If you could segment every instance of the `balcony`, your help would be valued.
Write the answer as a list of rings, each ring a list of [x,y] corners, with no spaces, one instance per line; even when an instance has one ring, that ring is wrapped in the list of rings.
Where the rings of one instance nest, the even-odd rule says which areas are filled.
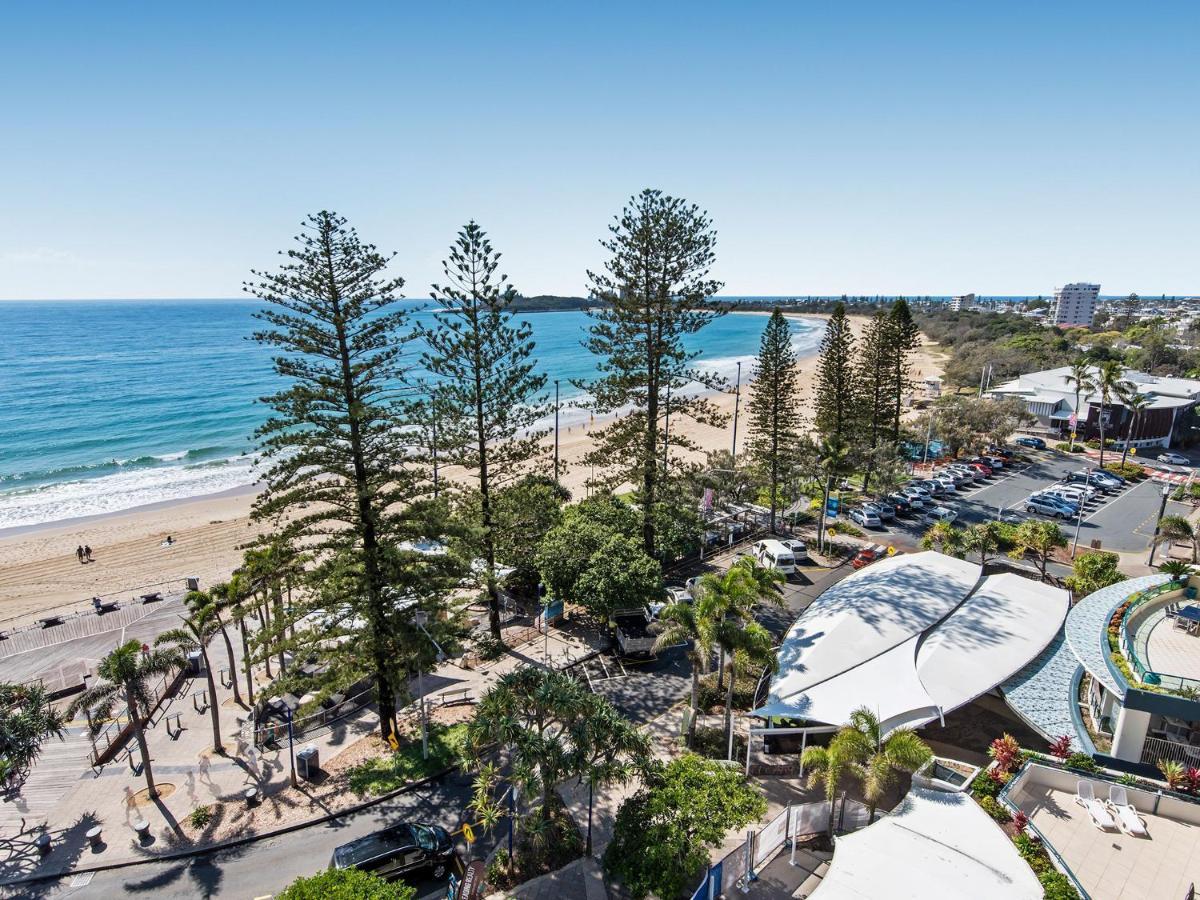
[[[1168,614],[1168,607],[1184,600],[1186,595],[1195,595],[1195,588],[1170,581],[1134,593],[1116,610],[1109,627],[1109,647],[1117,656],[1113,661],[1131,687],[1193,699],[1200,699],[1200,627],[1188,630],[1176,627],[1176,620]]]

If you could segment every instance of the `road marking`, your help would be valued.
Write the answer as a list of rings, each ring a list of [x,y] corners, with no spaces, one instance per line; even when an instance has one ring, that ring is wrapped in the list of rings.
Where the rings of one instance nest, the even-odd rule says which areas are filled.
[[[1138,485],[1128,488],[1123,489],[1089,515],[1082,521],[1089,521],[1096,515],[1112,504],[1129,495],[1143,484],[1150,483],[1147,481],[1143,481]]]

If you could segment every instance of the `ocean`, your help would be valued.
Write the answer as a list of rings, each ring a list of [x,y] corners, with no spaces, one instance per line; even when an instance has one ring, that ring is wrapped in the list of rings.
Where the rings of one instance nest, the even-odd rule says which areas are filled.
[[[270,351],[249,340],[258,303],[251,300],[121,301],[0,301],[0,530],[120,511],[148,504],[222,492],[253,483],[253,433],[269,412],[257,399],[279,389],[284,381],[272,372]],[[596,359],[581,347],[589,320],[583,312],[545,312],[526,315],[533,328],[539,369],[551,379],[559,379],[563,403],[580,396],[569,380],[593,377]],[[701,353],[701,365],[733,380],[739,360],[746,380],[766,321],[763,316],[734,313],[716,320],[687,342]],[[801,354],[813,351],[821,335],[814,323],[793,320],[794,345]],[[414,320],[429,321],[429,302],[413,300]],[[562,411],[563,424],[588,414],[568,408]]]

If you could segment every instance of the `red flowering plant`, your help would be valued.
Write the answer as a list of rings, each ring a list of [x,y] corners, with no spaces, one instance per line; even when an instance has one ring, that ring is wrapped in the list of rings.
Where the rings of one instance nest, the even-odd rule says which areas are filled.
[[[1072,741],[1070,735],[1063,735],[1053,741],[1049,746],[1049,750],[1050,754],[1061,761],[1065,760],[1072,754]]]
[[[995,769],[1007,774],[1020,761],[1020,746],[1018,742],[1012,735],[1006,733],[1001,737],[993,740],[988,750],[988,754],[996,763]]]

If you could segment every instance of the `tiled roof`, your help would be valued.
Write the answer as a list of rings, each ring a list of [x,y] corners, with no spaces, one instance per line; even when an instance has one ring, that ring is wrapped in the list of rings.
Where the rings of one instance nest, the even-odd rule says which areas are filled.
[[[1065,625],[1066,637],[1072,651],[1080,663],[1109,691],[1120,697],[1124,696],[1126,686],[1117,683],[1109,669],[1107,659],[1109,652],[1106,633],[1108,623],[1114,611],[1133,593],[1166,582],[1170,576],[1161,573],[1126,580],[1094,592],[1075,605],[1068,614]]]
[[[1080,735],[1072,714],[1073,688],[1080,665],[1061,632],[1047,648],[1023,669],[1002,685],[1000,689],[1009,705],[1031,726],[1049,741],[1065,734],[1073,736],[1078,744],[1086,746],[1086,734]]]

